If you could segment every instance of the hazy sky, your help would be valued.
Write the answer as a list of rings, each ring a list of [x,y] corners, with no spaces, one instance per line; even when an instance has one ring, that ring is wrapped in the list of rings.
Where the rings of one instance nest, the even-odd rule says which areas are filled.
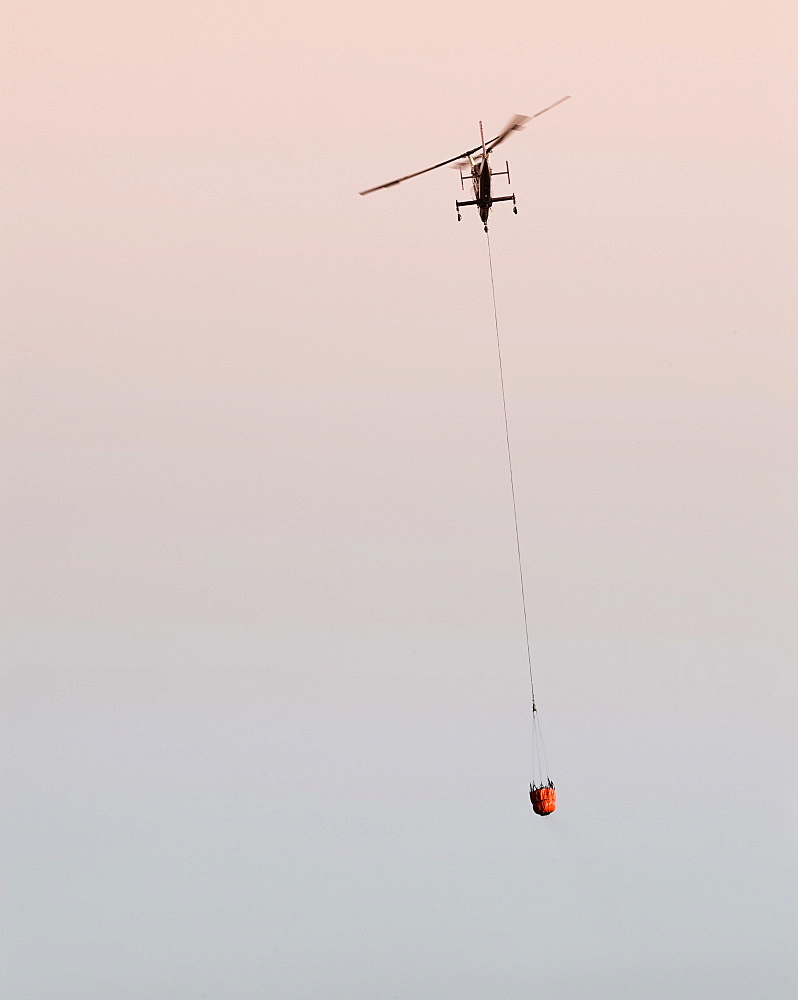
[[[798,628],[796,265],[798,261],[797,12],[785,2],[431,3],[72,3],[10,2],[4,34],[3,580],[1,993],[10,1000],[505,1000],[792,1000],[798,993]],[[455,154],[517,113],[530,114],[569,92],[574,97],[504,145],[520,213],[495,208],[492,237],[539,703],[558,795],[558,812],[543,821],[530,812],[528,690],[484,236],[474,210],[456,223],[457,174],[444,170],[363,199],[356,191]]]

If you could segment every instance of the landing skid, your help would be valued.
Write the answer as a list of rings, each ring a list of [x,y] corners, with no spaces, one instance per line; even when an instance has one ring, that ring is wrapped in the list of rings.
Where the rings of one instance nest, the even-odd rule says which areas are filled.
[[[460,211],[461,207],[474,205],[475,206],[479,204],[479,202],[475,200],[470,200],[466,201],[456,201],[457,219],[458,223],[462,218]]]
[[[511,201],[513,204],[513,213],[518,214],[516,203],[516,197],[514,193],[513,195],[491,198],[489,208],[498,202],[504,202]],[[462,221],[461,208],[468,206],[479,206],[480,202],[476,200],[470,200],[466,201],[456,201],[457,222]],[[486,233],[489,231],[486,223],[484,227]]]
[[[510,196],[505,196],[494,198],[492,199],[492,203],[503,201],[513,201],[513,213],[517,214],[516,198],[514,194]]]

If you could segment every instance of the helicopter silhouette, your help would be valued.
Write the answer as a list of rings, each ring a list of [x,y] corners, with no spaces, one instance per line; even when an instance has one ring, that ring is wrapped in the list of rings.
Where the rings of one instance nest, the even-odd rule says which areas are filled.
[[[492,207],[496,202],[513,202],[513,212],[517,214],[515,194],[497,197],[492,195],[492,177],[506,176],[510,185],[509,163],[505,161],[506,171],[492,171],[490,164],[490,156],[493,150],[514,132],[522,130],[527,123],[569,99],[571,95],[567,95],[531,116],[515,115],[498,135],[489,141],[485,142],[482,122],[479,123],[480,135],[480,145],[427,168],[359,192],[364,195],[393,186],[441,167],[449,165],[459,169],[461,185],[465,191],[465,180],[471,180],[473,199],[456,202],[457,220],[461,221],[461,208],[476,205],[486,233],[488,232],[488,218]],[[467,174],[462,173],[467,167]]]

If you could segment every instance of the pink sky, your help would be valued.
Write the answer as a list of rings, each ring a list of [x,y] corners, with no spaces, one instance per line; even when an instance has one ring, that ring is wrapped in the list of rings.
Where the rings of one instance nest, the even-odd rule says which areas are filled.
[[[92,1000],[99,997],[323,1000],[528,998],[532,982],[564,1000],[701,998],[793,1000],[796,988],[796,525],[796,8],[783,3],[355,4],[11,3],[4,39],[7,297],[3,380],[7,603],[4,829],[9,832],[12,1000]],[[484,239],[475,215],[456,222],[457,175],[446,170],[361,199],[358,190],[457,153],[515,113],[530,114],[568,92],[572,99],[506,143],[519,216],[497,207],[491,222],[536,676],[561,808],[544,827],[529,814],[527,690]]]

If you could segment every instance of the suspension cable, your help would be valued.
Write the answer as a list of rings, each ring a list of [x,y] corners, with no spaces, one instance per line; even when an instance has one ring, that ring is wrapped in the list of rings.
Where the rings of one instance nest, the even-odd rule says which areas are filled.
[[[532,704],[533,724],[537,713],[535,697],[525,590],[516,501],[505,388],[496,299],[491,247],[489,233],[486,233],[490,275],[495,329],[503,411],[510,486],[511,492],[521,596],[525,634],[526,648]]]
[[[543,775],[545,774],[546,780],[550,781],[550,770],[539,715],[539,713],[533,712],[533,782],[536,782],[539,786],[543,786]]]

